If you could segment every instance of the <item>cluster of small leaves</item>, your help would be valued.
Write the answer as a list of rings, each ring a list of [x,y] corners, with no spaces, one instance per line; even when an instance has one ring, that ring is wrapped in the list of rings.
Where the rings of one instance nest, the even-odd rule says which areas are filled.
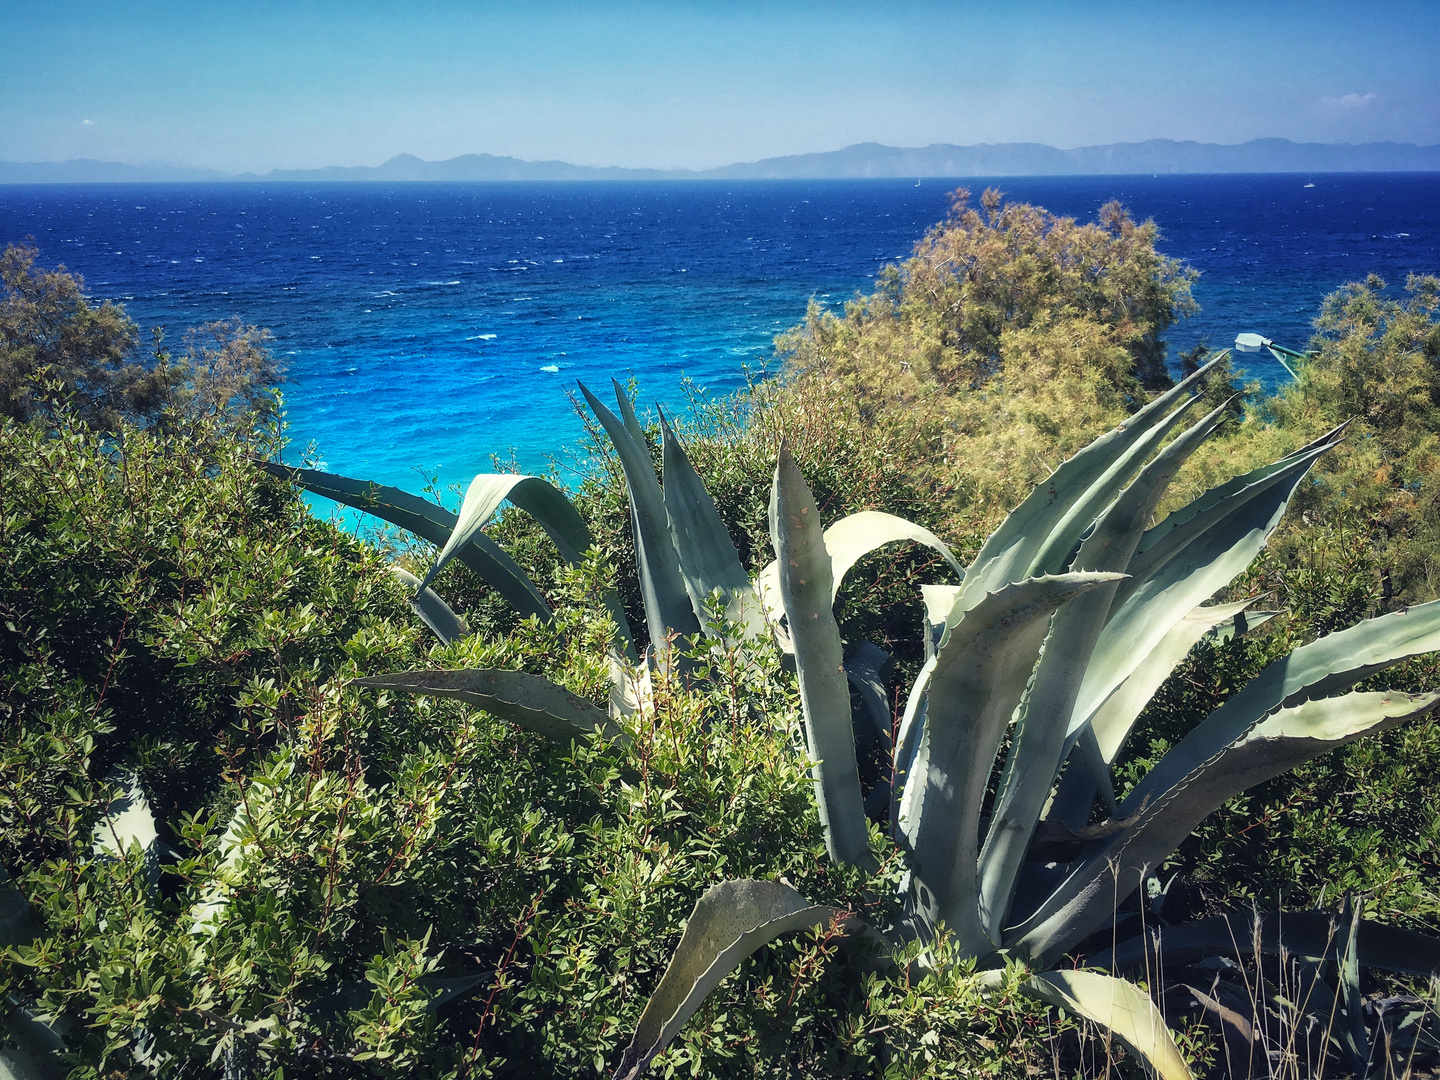
[[[31,912],[35,937],[0,950],[0,989],[65,1030],[75,1076],[594,1076],[616,1061],[698,895],[727,876],[784,877],[815,899],[886,920],[854,875],[829,865],[810,788],[794,686],[772,649],[729,645],[734,633],[694,646],[625,725],[628,741],[552,745],[451,700],[402,698],[349,684],[350,678],[408,667],[506,666],[545,675],[601,705],[608,691],[608,569],[597,559],[547,579],[557,617],[440,647],[414,619],[380,552],[310,515],[294,492],[249,465],[247,443],[127,428],[108,440],[81,426],[0,425],[0,555],[13,570],[0,583],[4,651],[0,656],[0,857]],[[763,949],[723,986],[657,1068],[715,1076],[898,1076],[1020,1073],[1050,1033],[1041,1010],[982,999],[972,977],[874,972],[832,932]],[[91,837],[117,790],[117,769],[134,771],[155,813],[161,844],[115,857],[97,853]]]

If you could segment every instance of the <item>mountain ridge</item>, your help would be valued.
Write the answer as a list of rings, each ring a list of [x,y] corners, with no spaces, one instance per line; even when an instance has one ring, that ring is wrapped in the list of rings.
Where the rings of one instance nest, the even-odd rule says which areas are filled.
[[[838,150],[783,156],[701,170],[648,169],[578,165],[556,160],[532,161],[484,152],[431,162],[409,154],[398,154],[377,166],[342,166],[236,174],[174,165],[135,165],[91,159],[30,163],[0,162],[0,184],[47,183],[203,182],[461,182],[603,180],[732,180],[949,178],[1062,175],[1119,175],[1153,173],[1213,173],[1440,172],[1440,147],[1390,142],[1356,144],[1300,143],[1272,137],[1232,145],[1158,139],[1061,149],[1040,143],[946,144],[901,148],[873,142],[853,144]]]

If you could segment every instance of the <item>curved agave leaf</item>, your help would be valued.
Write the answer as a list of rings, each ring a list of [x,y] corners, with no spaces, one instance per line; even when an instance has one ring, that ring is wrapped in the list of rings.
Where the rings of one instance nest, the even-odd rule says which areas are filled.
[[[409,604],[419,617],[443,643],[448,644],[468,635],[469,631],[464,622],[433,590],[423,585],[420,579],[401,567],[392,565],[391,571],[410,591]]]
[[[1236,794],[1345,743],[1432,711],[1440,702],[1440,694],[1409,695],[1396,692],[1354,693],[1338,698],[1310,698],[1349,684],[1404,656],[1440,648],[1440,601],[1408,626],[1429,625],[1430,635],[1400,634],[1392,616],[1373,620],[1309,645],[1275,663],[1205,720],[1157,763],[1117,811],[1125,826],[1091,847],[1041,908],[1005,937],[1021,955],[1043,958],[1057,957],[1104,923],[1150,869],[1158,865],[1210,813]],[[1392,658],[1384,663],[1365,663],[1385,654]],[[1360,659],[1348,662],[1342,656],[1353,651]]]
[[[1144,552],[1162,539],[1171,529],[1190,520],[1220,502],[1244,490],[1287,469],[1301,459],[1307,459],[1330,448],[1341,439],[1350,422],[1348,420],[1318,438],[1275,461],[1238,476],[1209,490],[1185,506],[1169,514],[1145,533],[1138,547],[1139,551]]]
[[[1070,603],[1055,615],[1030,688],[1022,700],[989,829],[980,857],[980,904],[988,935],[998,941],[1020,868],[1051,789],[1051,783],[1065,761],[1069,721],[1118,585],[1118,580]],[[1194,424],[1155,456],[1096,520],[1071,564],[1074,571],[1124,572],[1149,518],[1181,466],[1218,426],[1228,406],[1228,401]],[[1183,405],[1136,443],[1136,452],[1145,453],[1165,435],[1184,410]]]
[[[256,466],[281,479],[296,483],[315,494],[375,515],[416,535],[440,548],[447,544],[458,517],[434,503],[399,489],[337,475],[257,460]],[[522,616],[535,615],[546,622],[553,616],[549,605],[527,574],[496,544],[481,532],[455,556],[499,592]]]
[[[699,623],[692,606],[680,568],[678,555],[670,534],[663,494],[644,441],[637,443],[630,430],[581,383],[578,389],[609,435],[625,474],[643,600],[651,642],[660,650],[670,633],[690,635],[699,634]],[[623,411],[634,417],[627,398],[616,382],[615,389]]]
[[[30,1009],[23,1007],[10,1008],[6,1001],[7,1013],[0,1015],[0,1078],[7,1080],[64,1080],[70,1070],[59,1057],[67,1048],[61,1032],[61,1020],[51,1024],[42,1020]]]
[[[967,572],[947,545],[931,531],[897,516],[879,511],[861,511],[839,519],[824,531],[825,547],[831,561],[832,604],[837,597],[845,577],[861,558],[889,544],[911,540],[936,550],[962,580]],[[783,609],[778,593],[779,562],[773,560],[757,575],[756,590],[772,623],[778,625]],[[782,635],[778,635],[783,651],[791,651],[790,641]],[[937,589],[959,589],[953,586],[933,586]]]
[[[888,747],[892,739],[891,712],[883,673],[892,663],[892,656],[871,641],[861,643],[852,656],[844,661],[845,674],[850,684],[856,691],[861,700],[863,710],[881,741]]]
[[[415,670],[351,680],[352,685],[394,690],[422,695],[455,698],[477,706],[497,717],[557,741],[566,742],[583,735],[598,732],[611,739],[622,737],[621,733],[606,714],[585,700],[549,680],[523,672],[497,669],[474,668],[453,670]]]
[[[746,640],[763,636],[766,626],[759,602],[729,534],[706,487],[700,479],[662,412],[663,498],[682,578],[696,616],[703,615],[708,598],[718,589],[725,603],[727,618],[744,626]]]
[[[1049,619],[1058,607],[1083,593],[1119,579],[1119,574],[1100,573],[1051,576],[1014,583],[983,597],[951,627],[934,658],[926,664],[911,693],[900,735],[901,748],[911,757],[900,801],[898,824],[912,854],[915,913],[930,930],[942,919],[955,934],[960,950],[969,954],[992,951],[996,944],[985,935],[977,904],[977,863],[981,806],[997,750],[1034,665]],[[923,699],[926,710],[923,726],[915,722]]]
[[[1176,967],[1217,956],[1238,956],[1242,960],[1258,945],[1260,952],[1273,955],[1282,952],[1315,963],[1335,960],[1347,933],[1335,916],[1321,912],[1269,912],[1257,918],[1249,913],[1232,913],[1173,926],[1154,926],[1142,937],[1123,942],[1086,962],[1115,972],[1157,970],[1162,959],[1166,966]],[[1440,939],[1423,933],[1361,919],[1356,935],[1359,966],[1421,977],[1440,977]]]
[[[921,590],[925,613],[926,626],[925,655],[927,660],[931,658],[943,637],[949,616],[954,609],[962,586],[955,586],[931,584],[921,584]]]
[[[1333,444],[1326,445],[1257,483],[1244,489],[1172,531],[1164,542],[1130,561],[1131,579],[1119,586],[1109,619],[1098,641],[1069,724],[1071,736],[1135,670],[1183,617],[1243,572],[1263,548],[1282,519],[1292,493],[1316,458]],[[1147,558],[1170,548],[1172,553],[1160,563]]]
[[[8,872],[0,866],[0,946],[29,944],[38,935],[40,927],[28,902],[23,894],[11,884]]]
[[[450,535],[424,580],[426,586],[455,553],[479,535],[501,504],[507,500],[531,514],[551,538],[566,561],[575,564],[594,545],[589,530],[569,499],[558,489],[540,477],[516,474],[477,474],[467,489],[461,509]]]
[[[588,527],[564,492],[540,477],[516,474],[477,474],[468,487],[460,512],[448,537],[420,585],[427,588],[451,557],[461,556],[473,546],[494,546],[483,530],[501,504],[507,500],[533,517],[555,544],[562,558],[573,565],[580,563],[594,544]],[[623,606],[613,590],[604,598],[616,629],[617,642],[628,658],[634,660],[636,654]]]
[[[1129,981],[1087,970],[1057,970],[1036,974],[1022,984],[1022,989],[1040,999],[1091,1021],[1110,1031],[1151,1074],[1163,1080],[1192,1080],[1192,1075],[1159,1011],[1145,991]]]
[[[869,846],[869,836],[857,767],[848,684],[843,665],[841,640],[832,609],[831,559],[826,549],[816,504],[789,450],[782,445],[772,487],[770,529],[780,568],[779,589],[794,643],[796,666],[817,802],[830,857],[837,862],[873,870],[877,864]]]
[[[1063,521],[1083,516],[1072,513],[1080,500],[1088,500],[1095,508],[1090,517],[1075,524],[1074,535],[1065,544],[1053,543],[1068,553],[1074,542],[1119,488],[1125,474],[1116,468],[1142,437],[1191,391],[1226,354],[1221,353],[1186,379],[1066,461],[1016,508],[986,541],[967,573],[965,588],[967,594],[980,595],[1027,576],[1026,571]],[[1108,493],[1103,499],[1090,493],[1102,480]]]
[[[148,885],[153,889],[159,881],[159,861],[163,842],[159,839],[152,809],[134,772],[123,770],[111,774],[107,780],[121,789],[110,801],[92,831],[92,849],[97,856],[121,859],[134,844],[139,846],[144,856],[144,869]]]
[[[1269,614],[1247,619],[1242,613],[1252,600],[1244,600],[1228,604],[1197,607],[1179,621],[1096,710],[1071,733],[1066,745],[1072,747],[1087,731],[1096,744],[1096,769],[1082,768],[1072,757],[1047,816],[1074,829],[1085,825],[1097,790],[1110,784],[1109,766],[1115,762],[1135,722],[1169,675],[1201,639],[1211,635],[1226,637],[1228,633],[1243,632],[1239,624],[1252,628],[1269,618]]]
[[[647,1069],[652,1059],[668,1046],[719,982],[757,949],[785,933],[826,925],[841,914],[831,907],[810,904],[795,890],[784,883],[743,879],[723,882],[708,889],[696,904],[672,960],[648,1004],[614,1074],[616,1080],[633,1080]]]

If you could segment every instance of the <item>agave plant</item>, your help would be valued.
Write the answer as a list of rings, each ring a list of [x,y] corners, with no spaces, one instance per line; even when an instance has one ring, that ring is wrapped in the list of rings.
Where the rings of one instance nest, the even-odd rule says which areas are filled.
[[[925,587],[927,660],[910,690],[894,746],[892,778],[870,801],[909,866],[895,923],[856,931],[921,950],[921,963],[957,956],[993,973],[1016,960],[1029,968],[1025,991],[1102,1024],[1166,1080],[1190,1074],[1156,1007],[1134,983],[1095,971],[1056,968],[1061,958],[1095,932],[1209,813],[1243,790],[1354,739],[1434,710],[1440,694],[1345,692],[1386,665],[1440,648],[1440,601],[1379,617],[1306,645],[1269,665],[1174,746],[1120,802],[1111,772],[1140,713],[1163,681],[1203,635],[1244,631],[1245,603],[1206,605],[1258,555],[1312,464],[1343,437],[1343,426],[1277,461],[1214,488],[1152,526],[1154,511],[1183,463],[1221,423],[1223,405],[1173,436],[1217,358],[1060,466],[994,531],[966,571],[933,533],[893,516],[867,511],[823,527],[817,506],[789,452],[781,450],[772,488],[769,523],[777,557],[752,588],[714,506],[662,414],[663,484],[656,478],[635,412],[617,385],[619,418],[581,387],[624,465],[650,642],[700,632],[702,606],[717,593],[744,634],[765,633],[765,617],[795,661],[817,804],[832,860],[870,871],[878,864],[856,762],[851,683],[862,702],[874,696],[875,649],[853,648],[847,664],[832,606],[841,581],[860,556],[886,543],[913,539],[935,548],[962,574],[961,584]],[[709,992],[751,952],[782,934],[831,922],[841,913],[808,902],[784,882],[721,882],[702,895],[615,1075],[637,1077],[680,1031]],[[420,594],[449,557],[464,559],[537,616],[548,610],[530,580],[479,530],[504,497],[537,515],[566,556],[578,559],[587,537],[536,478],[476,477],[458,518],[416,497],[321,474],[282,470],[315,492],[372,510],[442,546]],[[462,697],[503,717],[560,738],[613,728],[605,713],[534,676],[509,671],[402,672],[361,682],[400,690]],[[621,616],[616,644],[630,641]]]

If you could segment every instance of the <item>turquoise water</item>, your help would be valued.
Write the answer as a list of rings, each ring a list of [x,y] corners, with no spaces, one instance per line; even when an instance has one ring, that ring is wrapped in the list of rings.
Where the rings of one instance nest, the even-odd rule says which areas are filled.
[[[637,379],[643,400],[683,405],[682,375],[719,394],[743,386],[745,366],[765,363],[775,334],[800,320],[809,299],[837,306],[910,248],[946,211],[952,181],[901,181],[342,185],[60,185],[0,188],[0,241],[33,236],[46,263],[62,262],[83,274],[94,296],[121,300],[138,321],[171,329],[232,315],[271,328],[292,375],[286,390],[294,456],[310,443],[331,469],[416,489],[424,475],[461,483],[501,454],[534,471],[580,434],[566,394],[577,378],[601,390],[612,376]],[[1302,347],[1321,298],[1338,285],[1376,271],[1399,286],[1408,272],[1440,272],[1440,176],[1371,175],[1285,176],[1014,178],[994,181],[1011,195],[1087,220],[1110,197],[1159,222],[1165,250],[1203,271],[1195,292],[1205,311],[1168,333],[1173,355],[1205,338],[1217,346],[1248,329]],[[1257,357],[1256,374],[1273,381],[1282,374]]]

